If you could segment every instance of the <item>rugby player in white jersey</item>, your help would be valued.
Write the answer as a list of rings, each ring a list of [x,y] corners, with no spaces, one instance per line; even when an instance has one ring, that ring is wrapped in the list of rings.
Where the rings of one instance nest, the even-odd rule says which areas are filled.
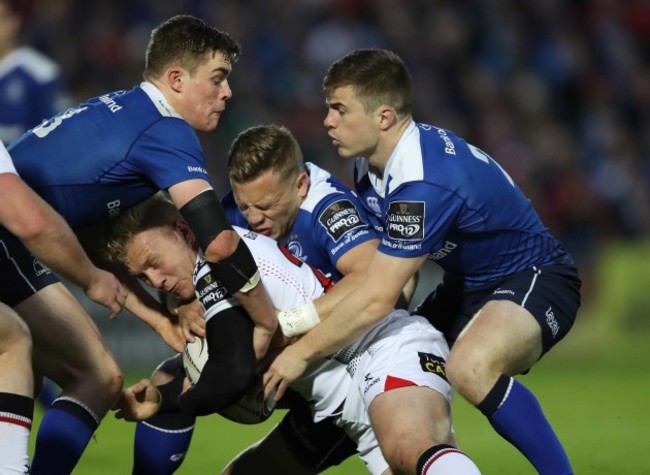
[[[451,395],[450,387],[444,376],[444,359],[448,349],[443,336],[423,319],[403,311],[394,311],[382,322],[345,349],[311,364],[304,376],[293,383],[292,389],[311,402],[314,420],[335,415],[337,422],[357,444],[360,456],[372,474],[418,473],[420,456],[426,451],[431,456],[424,462],[426,473],[473,474],[480,473],[471,460],[454,446],[450,409]],[[203,259],[192,232],[172,204],[157,196],[117,218],[109,244],[109,255],[124,264],[130,273],[141,278],[151,286],[167,290],[186,300],[195,292],[205,309],[209,357],[198,382],[180,395],[183,376],[158,388],[149,380],[144,380],[125,390],[117,404],[117,416],[132,420],[145,420],[160,410],[179,409],[187,413],[202,415],[217,412],[235,401],[256,381],[255,360],[250,343],[251,324],[245,313],[220,285],[216,285],[209,266]],[[270,238],[239,228],[235,228],[250,248],[273,303],[278,308],[288,308],[322,296],[332,283],[323,274],[298,259]],[[233,389],[214,383],[231,371],[249,375],[247,387]],[[374,432],[372,427],[377,418],[392,426],[391,432]],[[391,406],[377,404],[390,393]]]

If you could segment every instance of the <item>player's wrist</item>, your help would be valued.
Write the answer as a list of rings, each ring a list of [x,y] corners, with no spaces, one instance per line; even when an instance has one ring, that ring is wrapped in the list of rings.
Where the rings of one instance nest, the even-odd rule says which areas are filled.
[[[287,311],[280,311],[278,314],[278,322],[284,335],[289,338],[301,335],[307,332],[313,328],[320,322],[320,318],[312,301]]]

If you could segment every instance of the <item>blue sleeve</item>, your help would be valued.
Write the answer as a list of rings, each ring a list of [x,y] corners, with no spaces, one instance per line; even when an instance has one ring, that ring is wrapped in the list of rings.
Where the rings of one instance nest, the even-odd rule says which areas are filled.
[[[439,186],[423,182],[408,182],[397,189],[386,198],[386,225],[379,249],[383,253],[399,257],[417,257],[428,253],[433,249],[438,249],[442,247],[453,223],[455,223],[464,201],[454,193]]]
[[[202,179],[212,183],[206,168],[205,158],[197,135],[186,122],[175,118],[162,119],[145,131],[137,141],[130,154],[132,161],[138,172],[154,182],[159,189],[165,190],[178,183],[193,179]]]
[[[379,238],[364,210],[359,200],[351,193],[344,194],[333,194],[321,201],[312,215],[314,222],[312,226],[313,236],[321,248],[326,250],[330,260],[335,267],[340,257],[358,245],[369,240]]]

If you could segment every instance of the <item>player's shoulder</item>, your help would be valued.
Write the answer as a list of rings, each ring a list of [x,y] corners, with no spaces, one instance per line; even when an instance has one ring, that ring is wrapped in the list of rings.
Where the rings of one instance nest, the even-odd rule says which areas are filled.
[[[22,46],[11,52],[4,62],[3,69],[8,72],[9,71],[19,69],[35,83],[47,83],[59,79],[61,72],[60,66],[49,57],[33,48],[26,46]]]
[[[306,166],[310,176],[310,187],[306,197],[301,206],[302,210],[312,213],[318,212],[333,203],[342,200],[354,201],[356,206],[357,198],[353,191],[325,169],[321,168],[314,164],[307,162]]]

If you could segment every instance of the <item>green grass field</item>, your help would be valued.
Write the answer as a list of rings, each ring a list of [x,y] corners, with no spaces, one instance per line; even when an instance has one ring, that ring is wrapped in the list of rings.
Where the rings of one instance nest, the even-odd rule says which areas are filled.
[[[581,313],[575,328],[564,341],[527,375],[520,378],[538,397],[547,415],[567,449],[577,474],[600,474],[650,475],[650,460],[644,458],[649,448],[650,412],[645,409],[650,392],[650,360],[649,329],[650,298],[647,289],[646,252],[642,261],[633,255],[627,258],[616,252],[612,260],[607,260],[608,285],[597,289],[598,295]],[[199,420],[190,452],[179,474],[217,474],[228,460],[267,431],[281,415],[277,413],[269,422],[255,426],[237,425],[217,416],[205,417]],[[462,447],[475,461],[484,474],[512,475],[535,474],[525,459],[512,447],[495,433],[481,414],[458,397],[453,406],[456,432]],[[110,414],[103,422],[74,474],[106,475],[129,474],[131,468],[133,424],[117,420]],[[358,459],[350,459],[340,466],[327,471],[327,475],[349,475],[367,473]],[[624,323],[630,321],[639,322],[638,312],[642,312],[647,326]],[[141,375],[131,375],[131,381]]]

